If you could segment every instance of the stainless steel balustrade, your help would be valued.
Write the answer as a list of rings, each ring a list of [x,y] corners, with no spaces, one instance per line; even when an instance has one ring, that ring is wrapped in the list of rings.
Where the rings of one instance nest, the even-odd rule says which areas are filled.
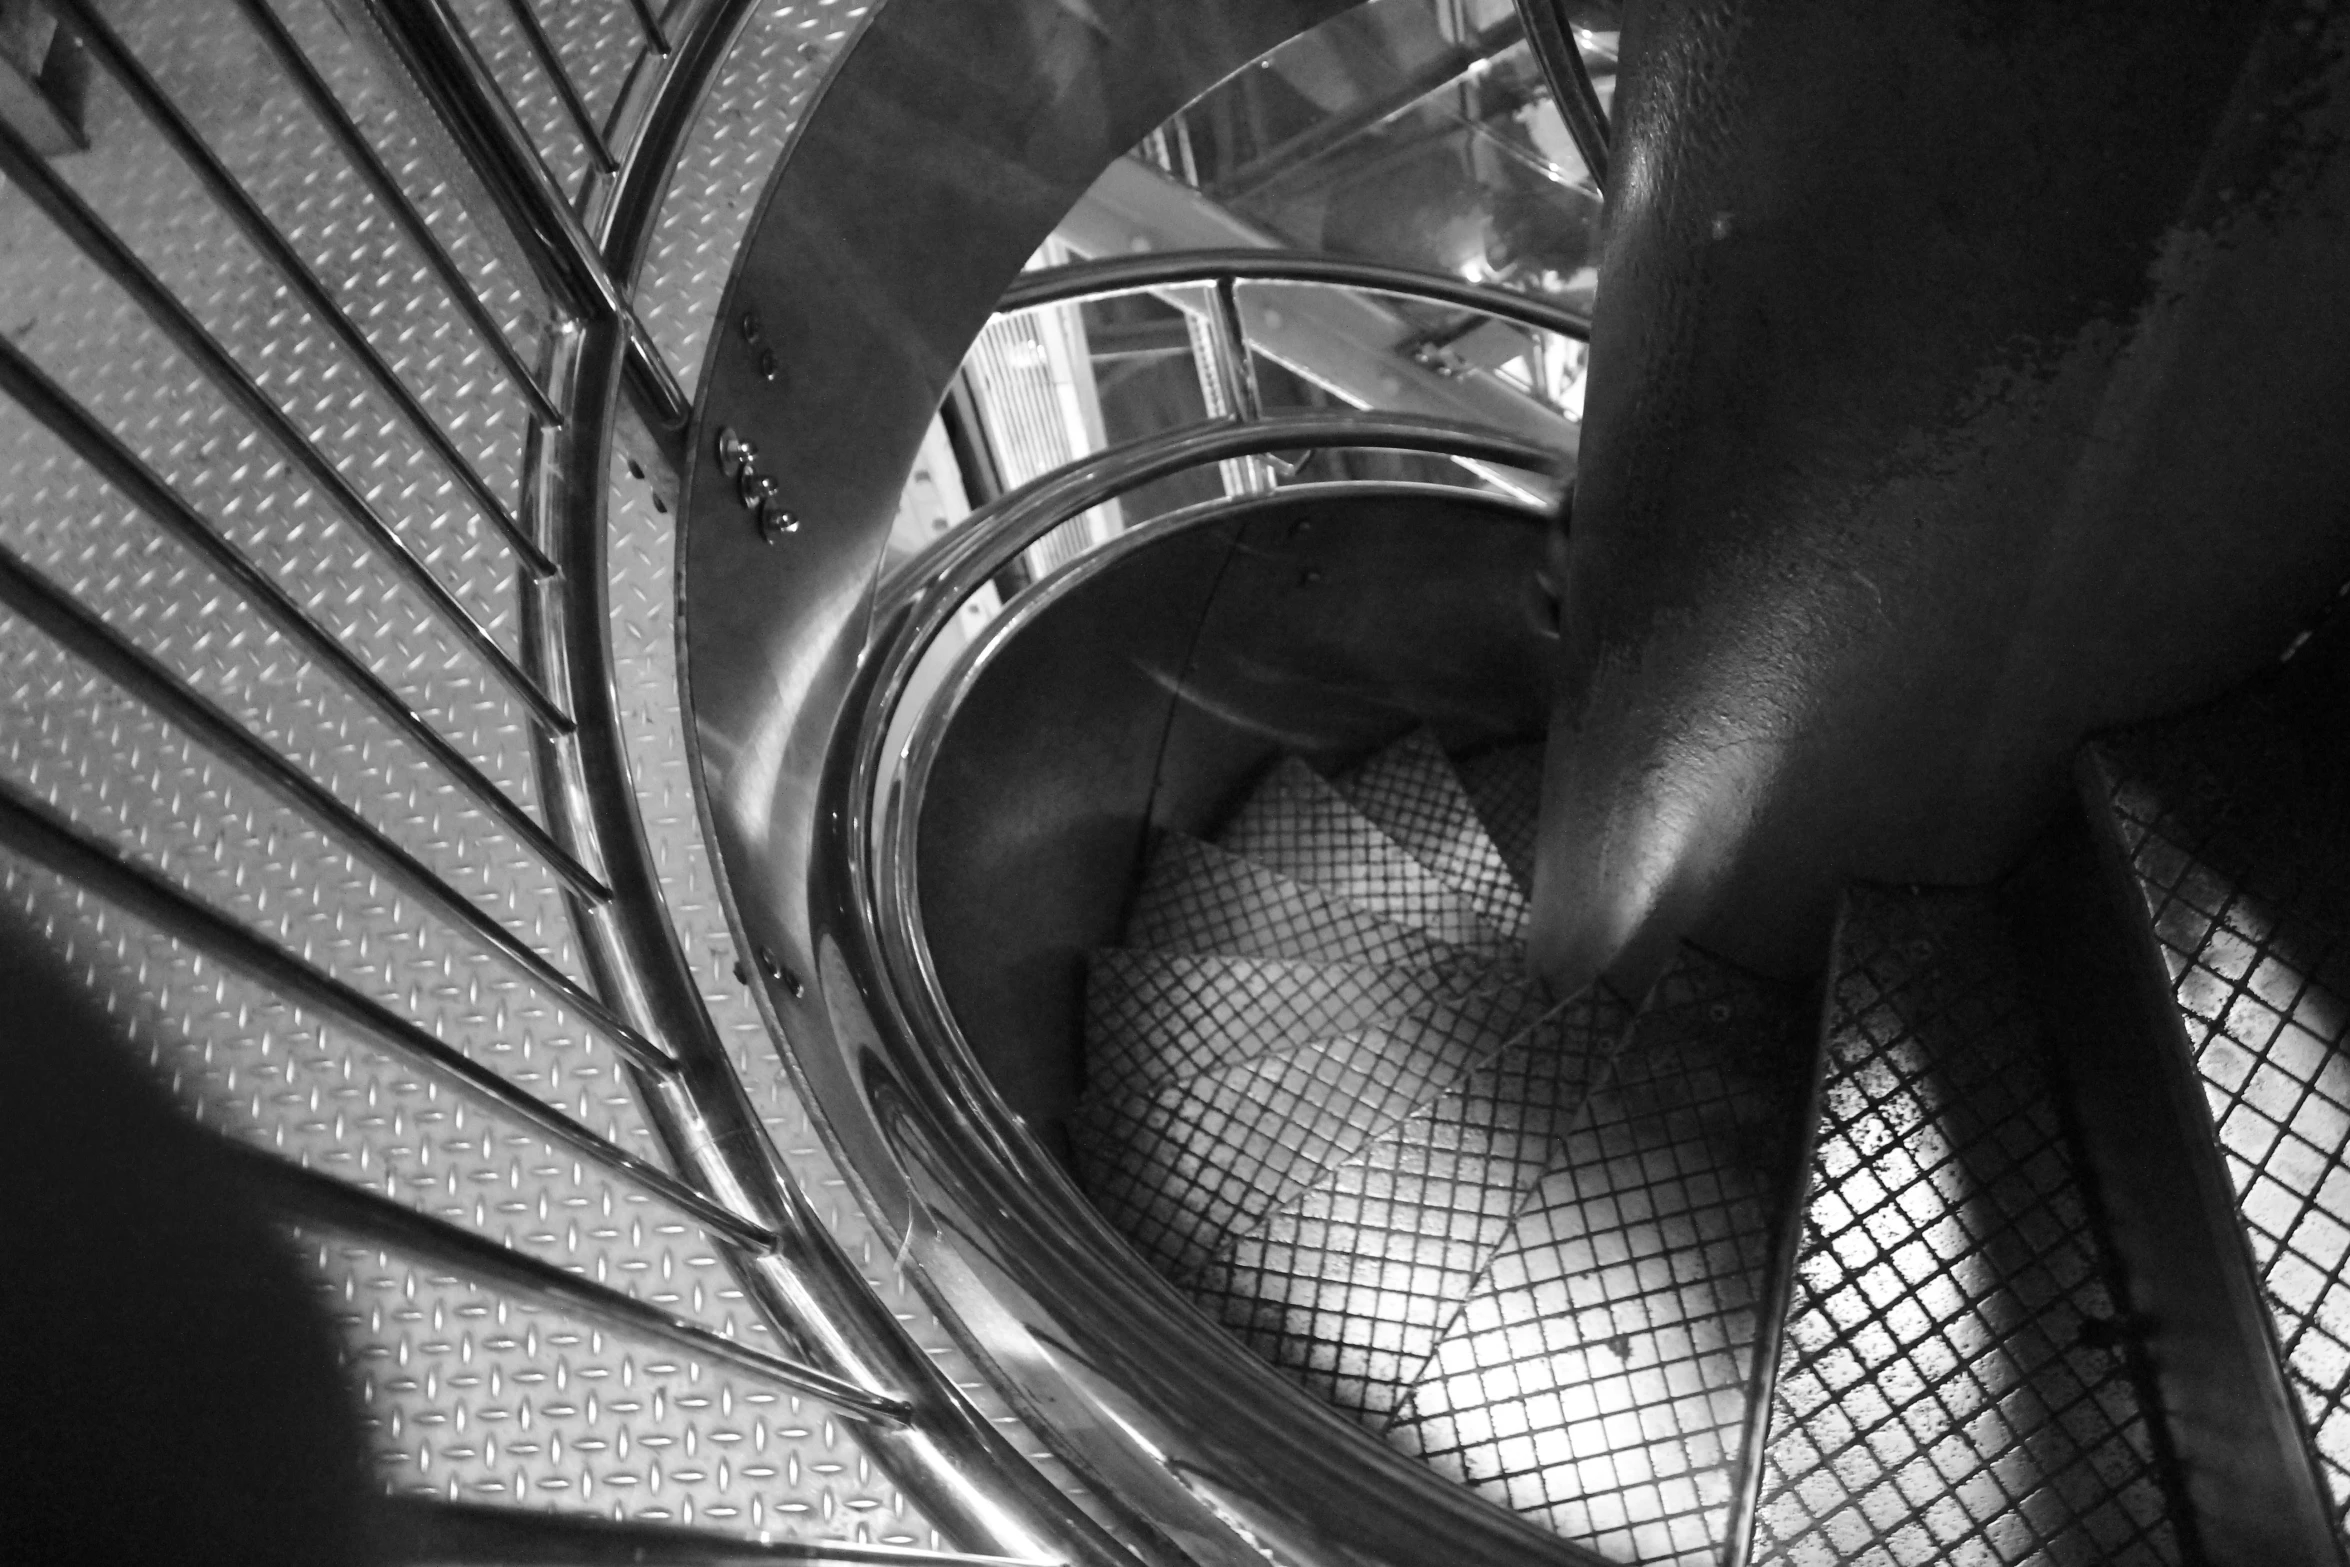
[[[1272,250],[1233,249],[1106,257],[1023,273],[1004,294],[998,308],[1006,312],[1143,290],[1204,284],[1223,287],[1244,282],[1323,285],[1429,301],[1578,340],[1588,340],[1588,318],[1538,297],[1413,269],[1341,257]]]
[[[1596,185],[1604,194],[1609,184],[1609,127],[1587,66],[1574,39],[1565,0],[1516,0],[1516,8],[1555,104]]]
[[[519,407],[526,432],[513,495],[436,419],[434,407],[109,16],[89,0],[58,0],[62,19],[260,262],[396,419],[397,439],[448,476],[514,568],[512,622],[505,630],[449,586],[434,553],[301,415],[58,168],[0,125],[0,170],[368,551],[527,720],[536,809],[356,643],[211,517],[178,470],[155,463],[17,342],[0,338],[0,389],[316,668],[325,672],[555,879],[584,976],[392,828],[66,580],[47,562],[0,545],[0,607],[421,908],[437,931],[505,969],[614,1050],[669,1169],[472,1058],[433,1027],[148,862],[148,846],[98,832],[12,781],[0,782],[0,847],[197,955],[661,1204],[707,1232],[750,1303],[793,1355],[754,1347],[400,1202],[250,1148],[232,1155],[251,1187],[302,1224],[403,1252],[510,1296],[824,1402],[859,1425],[870,1457],[948,1539],[989,1557],[832,1545],[756,1546],[721,1536],[402,1500],[385,1508],[402,1559],[449,1560],[1237,1561],[1251,1552],[1244,1500],[1227,1509],[1214,1476],[1138,1475],[1121,1538],[1043,1478],[910,1337],[776,1157],[681,951],[639,810],[614,682],[606,511],[615,444],[682,479],[687,399],[632,302],[668,178],[705,89],[754,10],[751,0],[628,0],[642,45],[601,121],[530,0],[505,7],[585,154],[588,172],[569,190],[456,11],[444,1],[331,0],[516,285],[541,342],[527,346],[272,0],[228,0],[388,225],[412,248]],[[1427,420],[1263,415],[1236,293],[1242,281],[1316,282],[1404,294],[1579,337],[1581,320],[1536,302],[1383,267],[1221,254],[1082,266],[1024,281],[1002,307],[1202,280],[1215,285],[1217,373],[1237,418],[1101,456],[1004,501],[889,592],[866,705],[851,716],[858,767],[838,779],[844,865],[869,924],[854,961],[881,964],[909,987],[880,1047],[954,1096],[982,1099],[903,917],[913,858],[891,865],[869,813],[879,744],[907,670],[972,585],[1049,526],[1135,484],[1184,467],[1312,447],[1390,447],[1539,471],[1556,455],[1504,433]],[[943,1128],[981,1141],[945,1156],[1027,1159],[1021,1140],[979,1118]],[[1331,6],[1304,3],[1248,25],[1273,41]],[[766,982],[825,985],[751,948]],[[1044,1244],[1095,1250],[1100,1238],[1081,1225]],[[932,1235],[906,1241],[945,1267]]]
[[[648,862],[617,730],[603,602],[602,500],[623,365],[651,426],[633,437],[638,450],[672,451],[683,395],[628,305],[623,276],[642,257],[656,203],[706,77],[751,9],[739,0],[634,9],[651,46],[631,74],[628,157],[617,157],[527,4],[514,9],[612,185],[584,206],[601,217],[592,238],[450,12],[385,6],[373,17],[420,67],[421,95],[467,171],[488,171],[553,302],[546,368],[533,374],[470,280],[266,0],[235,0],[248,23],[494,357],[532,419],[519,499],[499,495],[104,16],[67,0],[64,17],[220,209],[487,518],[520,565],[521,653],[511,655],[292,415],[47,161],[0,127],[0,168],[333,506],[535,720],[550,819],[544,825],[129,445],[13,342],[0,342],[0,388],[168,534],[186,544],[313,665],[331,672],[568,886],[597,995],[89,604],[10,552],[0,553],[0,604],[198,743],[570,1012],[622,1054],[684,1180],[628,1151],[439,1039],[426,1027],[270,941],[13,785],[0,786],[0,839],[22,864],[46,869],[318,1018],[332,1020],[482,1108],[631,1183],[719,1240],[784,1343],[805,1344],[848,1375],[759,1350],[400,1204],[257,1152],[236,1155],[271,1203],[563,1312],[826,1402],[859,1422],[897,1429],[919,1410],[924,1423],[882,1454],[928,1511],[957,1535],[1056,1549],[1054,1521],[1001,1500],[964,1448],[985,1425],[941,1416],[958,1398],[837,1248],[771,1156],[679,961]],[[534,1520],[520,1515],[498,1532],[503,1552],[530,1538]],[[839,1559],[964,1560],[851,1548]],[[926,1384],[911,1402],[895,1391],[900,1370]],[[671,1534],[706,1555],[716,1537]],[[562,1540],[578,1526],[548,1519],[547,1538]]]

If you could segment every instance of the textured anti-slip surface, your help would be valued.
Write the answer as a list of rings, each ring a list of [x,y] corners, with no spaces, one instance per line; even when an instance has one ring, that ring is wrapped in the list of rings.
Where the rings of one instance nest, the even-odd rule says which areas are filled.
[[[404,1491],[789,1533],[934,1543],[841,1425],[795,1396],[518,1305],[408,1257],[321,1234],[307,1241],[342,1327],[383,1481]],[[759,1344],[773,1344],[698,1226],[497,1117],[483,1115],[350,1037],[26,863],[0,855],[6,902],[63,952],[185,1109],[214,1125]],[[560,1005],[483,955],[212,753],[18,618],[0,612],[0,773],[84,828],[640,1155],[656,1152],[613,1052]],[[162,330],[14,185],[0,193],[0,331],[525,809],[538,806],[530,720],[484,662]],[[583,974],[560,884],[546,866],[207,567],[10,401],[0,398],[0,541],[352,807],[570,976]],[[100,71],[88,99],[90,145],[52,167],[339,470],[500,648],[517,650],[522,626],[514,553],[416,426],[276,274],[122,89]],[[520,507],[528,408],[492,353],[265,46],[236,0],[106,0],[97,7],[507,510]],[[938,1355],[954,1354],[840,1185],[738,983],[686,788],[672,657],[671,505],[616,463],[611,556],[617,672],[647,823],[685,946],[772,1134],[847,1248]],[[867,8],[848,0],[760,0],[713,81],[661,213],[639,307],[687,385],[754,199],[811,90]],[[539,361],[547,309],[503,264],[364,53],[321,0],[269,1],[528,363]],[[457,9],[561,180],[577,189],[586,148],[503,4],[467,0]],[[535,6],[594,114],[607,112],[644,44],[630,0]]]
[[[1765,1561],[2172,1563],[2181,1559],[2133,1381],[2115,1342],[2104,1268],[2040,1061],[2044,1045],[2020,994],[2018,961],[1986,899],[1974,894],[1864,891],[1851,894],[1837,955],[1810,1185],[1762,1467],[1755,1557]]]
[[[1605,991],[1595,989],[1467,1073],[1460,1082],[1225,1243],[1192,1284],[1194,1296],[1267,1357],[1377,1429],[1394,1413],[1510,1226],[1525,1190],[1540,1178],[1619,1046],[1629,1011]]]
[[[1324,784],[1293,759],[1276,765],[1211,847],[1172,836],[1158,846],[1122,948],[1093,955],[1088,998],[1089,1079],[1072,1137],[1082,1181],[1140,1253],[1264,1359],[1398,1448],[1560,1535],[1614,1560],[1647,1564],[2173,1562],[2179,1550],[2112,1306],[2003,928],[1982,896],[1856,892],[1835,954],[1824,1058],[1816,999],[1685,946],[1637,1008],[1599,987],[1557,1006],[1453,943],[1449,968],[1429,971],[1411,913],[1453,909],[1392,872],[1399,851],[1496,930],[1521,929],[1540,748],[1491,749],[1461,766],[1415,734]]]
[[[1391,1430],[1399,1444],[1563,1534],[1638,1561],[1709,1561],[1718,1555],[1734,1485],[1760,1306],[1766,1294],[1808,1041],[1795,1001],[1695,952],[1684,952],[1643,1008],[1607,1079],[1594,1088],[1441,1341]]]
[[[2342,1218],[2350,1209],[2350,812],[2341,765],[2274,699],[2255,692],[2175,724],[2109,740],[2100,746],[2101,777],[2164,959],[2293,1386],[2333,1501],[2338,1529],[2350,1539],[2350,1228]]]
[[[1414,735],[1327,784],[1292,759],[1278,763],[1217,837],[1222,852],[1177,836],[1162,840],[1146,872],[1123,950],[1095,955],[1089,1011],[1092,1067],[1073,1135],[1081,1177],[1138,1250],[1271,1361],[1407,1451],[1570,1538],[1642,1561],[1711,1559],[1734,1486],[1758,1321],[1794,1147],[1793,1113],[1808,1066],[1801,1014],[1788,997],[1695,952],[1685,954],[1639,1014],[1601,988],[1547,1009],[1520,983],[1522,956],[1490,938],[1523,929],[1524,891],[1510,859],[1530,857],[1538,747],[1486,752],[1466,782],[1426,737]],[[1430,972],[1425,920],[1444,930],[1448,968]],[[1180,953],[1259,953],[1248,962]],[[1487,824],[1513,835],[1506,854]]]
[[[1332,781],[1353,807],[1462,898],[1485,924],[1509,938],[1523,939],[1528,907],[1526,891],[1496,845],[1458,773],[1430,733],[1419,730]]]

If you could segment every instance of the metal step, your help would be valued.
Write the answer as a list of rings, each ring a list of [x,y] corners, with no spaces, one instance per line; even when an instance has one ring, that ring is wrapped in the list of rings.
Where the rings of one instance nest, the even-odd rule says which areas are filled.
[[[2289,1383],[2322,1478],[2338,1539],[2350,1545],[2350,1167],[2350,790],[2331,720],[2295,709],[2290,691],[2267,686],[2175,722],[2106,738],[2090,750],[2088,788],[2105,801],[2171,982],[2177,1013]]]
[[[1456,1086],[1228,1241],[1189,1286],[1196,1299],[1267,1358],[1373,1429],[1384,1429],[1506,1231],[1526,1189],[1540,1177],[1620,1046],[1631,1009],[1602,988],[1563,1006]]]
[[[1353,1032],[1297,1044],[1149,1089],[1081,1103],[1070,1128],[1080,1173],[1099,1206],[1169,1277],[1183,1278],[1202,1266],[1230,1232],[1253,1222],[1533,1027],[1542,1013],[1530,992],[1513,987],[1425,1005]]]
[[[1540,806],[1542,747],[1541,743],[1497,747],[1463,758],[1454,765],[1494,847],[1522,891],[1531,892],[1534,876],[1536,830]]]
[[[1503,933],[1480,918],[1473,906],[1350,804],[1346,796],[1293,756],[1278,761],[1216,836],[1218,846],[1384,917],[1460,946],[1500,950]]]
[[[1346,1033],[1385,1019],[1397,1018],[1477,987],[1459,973],[1108,949],[1089,955],[1086,994],[1087,1096],[1102,1099],[1312,1040]]]
[[[2130,1362],[2136,1327],[2116,1315],[2103,1256],[2043,1059],[2047,1048],[2019,977],[2024,968],[1988,894],[1860,889],[1848,895],[1834,962],[1814,1147],[1755,1491],[1755,1560],[1994,1561],[2179,1562],[2182,1550]]]
[[[1526,892],[1502,856],[1459,775],[1431,733],[1419,729],[1331,781],[1350,803],[1439,879],[1460,894],[1481,920],[1511,939],[1523,940],[1529,907]]]
[[[1395,1416],[1389,1439],[1516,1511],[1617,1559],[1644,1562],[1716,1562],[1727,1534],[1750,1386],[1808,1060],[1808,1020],[1797,998],[1686,948],[1641,1009],[1611,1076],[1595,1089]]]
[[[1156,844],[1125,928],[1125,945],[1159,951],[1464,972],[1494,968],[1503,956],[1498,949],[1471,949],[1390,920],[1260,865],[1185,835],[1168,832]]]

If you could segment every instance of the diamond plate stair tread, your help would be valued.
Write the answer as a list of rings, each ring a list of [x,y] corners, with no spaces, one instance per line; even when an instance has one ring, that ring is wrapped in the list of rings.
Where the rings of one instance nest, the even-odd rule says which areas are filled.
[[[549,1314],[532,1314],[377,1248],[320,1240],[312,1254],[336,1308],[386,1487],[784,1533],[863,1533],[903,1545],[940,1543],[857,1447],[851,1428],[789,1394],[688,1366]],[[152,1065],[204,1119],[330,1169],[353,1172],[493,1237],[555,1248],[568,1265],[752,1343],[774,1343],[707,1240],[612,1180],[511,1131],[77,890],[11,860],[0,865],[0,896],[67,952]],[[301,479],[254,446],[250,426],[15,192],[0,192],[13,335],[84,402],[525,805],[536,798],[534,735],[515,707]],[[580,965],[559,887],[274,633],[250,634],[233,600],[11,406],[0,444],[10,543],[574,973]],[[523,987],[447,964],[428,916],[384,884],[317,861],[299,840],[251,853],[239,843],[277,831],[274,805],[250,819],[217,768],[167,733],[125,730],[103,683],[11,667],[13,696],[33,681],[72,731],[43,755],[11,755],[12,780],[91,762],[79,790],[136,767],[142,850],[204,853],[204,816],[234,830],[202,868],[286,932],[322,913],[319,961],[386,979],[404,1012],[641,1153],[654,1154],[626,1080],[600,1042]],[[524,465],[521,402],[229,7],[146,5],[102,8],[452,437],[510,497]],[[510,559],[439,468],[351,377],[349,360],[283,292],[103,76],[90,95],[95,146],[57,165],[350,476],[443,582],[510,649],[523,615]],[[865,6],[762,0],[697,115],[695,146],[713,125],[751,131],[671,182],[663,226],[740,234],[763,176],[751,147],[777,146]],[[539,323],[472,229],[327,5],[283,0],[275,8],[533,359]],[[838,1185],[816,1172],[804,1181],[894,1306],[935,1347],[946,1341]],[[621,0],[539,9],[604,101],[633,58],[578,52],[588,34],[626,40],[634,24]],[[713,316],[732,254],[728,243],[663,288],[669,325]],[[732,940],[716,919],[717,939],[687,942],[710,989],[731,991]],[[665,870],[697,833],[689,800],[672,837],[650,823]],[[676,721],[674,680],[627,692]],[[150,813],[145,801],[176,788],[185,809]],[[816,1143],[794,1101],[796,1125],[787,1150]],[[751,1058],[774,1053],[753,1013]]]
[[[1071,1126],[1079,1171],[1098,1206],[1170,1277],[1183,1278],[1200,1269],[1230,1232],[1252,1223],[1454,1083],[1536,1023],[1539,1013],[1524,992],[1480,993],[1418,1009],[1406,1018],[1228,1065],[1150,1090],[1081,1104]]]
[[[1468,904],[1481,920],[1509,938],[1523,939],[1530,910],[1527,895],[1497,848],[1457,771],[1429,731],[1413,732],[1331,782],[1353,806]]]
[[[1527,893],[1532,889],[1544,746],[1537,742],[1496,748],[1457,761],[1454,767],[1492,842],[1519,888]]]
[[[1630,1008],[1604,991],[1592,991],[1553,1011],[1527,1038],[1512,1042],[1456,1085],[1226,1243],[1191,1286],[1195,1298],[1260,1353],[1333,1403],[1376,1428],[1383,1427],[1506,1230],[1526,1188],[1539,1178],[1621,1041]]]
[[[1284,875],[1182,834],[1166,833],[1155,848],[1124,931],[1124,946],[1171,952],[1410,968],[1463,970],[1494,961],[1491,955],[1463,948],[1357,908]]]
[[[2113,1314],[2098,1255],[2040,1063],[2041,1044],[2020,988],[2016,956],[1985,894],[1855,889],[1848,897],[1835,963],[1810,1187],[1761,1468],[1757,1559],[1847,1560],[1857,1539],[1885,1563],[2067,1561],[2172,1563],[2179,1558],[2131,1381],[2119,1356],[2082,1346],[2081,1324]]]
[[[1098,1100],[1386,1021],[1395,1021],[1470,988],[1456,971],[1395,969],[1108,949],[1089,954],[1086,996],[1086,1096]]]
[[[2183,719],[2102,738],[2089,750],[2164,961],[2286,1365],[2332,1499],[2337,1529],[2350,1538],[2350,1246],[2341,1218],[2350,1184],[2350,782],[2301,714],[2288,710],[2276,693],[2255,688]]]
[[[1606,1083],[1596,1087],[1390,1425],[1389,1440],[1562,1535],[1625,1561],[1715,1562],[1724,1539],[1772,1243],[1789,1186],[1790,1130],[1804,1077],[1802,1013],[1787,995],[1686,948],[1641,1011]]]
[[[1347,797],[1295,757],[1285,757],[1274,766],[1215,837],[1218,846],[1366,910],[1459,946],[1499,948],[1503,934],[1480,919],[1473,907],[1347,801]]]

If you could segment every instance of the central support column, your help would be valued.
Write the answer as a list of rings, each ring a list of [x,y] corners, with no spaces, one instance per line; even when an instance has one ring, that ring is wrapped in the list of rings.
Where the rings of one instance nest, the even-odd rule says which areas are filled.
[[[1966,883],[1999,873],[2064,793],[2066,762],[2084,731],[2209,697],[2269,661],[2350,573],[2350,313],[2338,308],[2350,211],[2340,8],[2227,6],[2176,0],[2052,7],[1900,0],[1776,7],[1747,0],[1652,0],[1627,12],[1611,196],[1546,788],[1535,953],[1562,990],[1612,966],[1637,972],[1684,934],[1766,970],[1815,966],[1836,890],[1848,878]]]

